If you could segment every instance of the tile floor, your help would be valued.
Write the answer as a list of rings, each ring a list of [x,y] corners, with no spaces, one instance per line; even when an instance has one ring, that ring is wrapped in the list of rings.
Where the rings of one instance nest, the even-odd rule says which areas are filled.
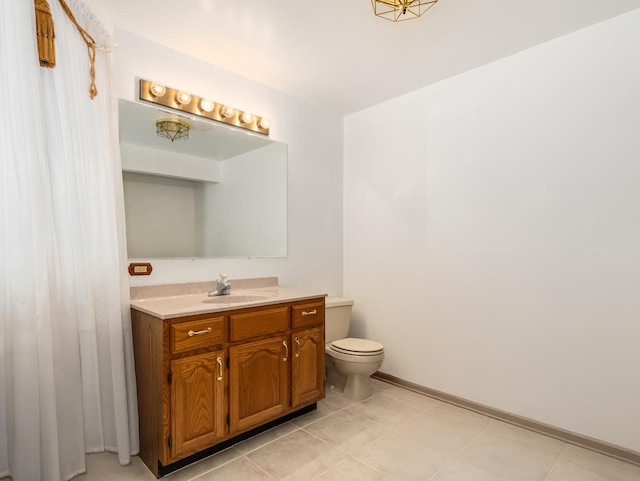
[[[327,392],[326,399],[318,403],[318,409],[164,477],[166,481],[482,481],[640,481],[640,467],[629,464],[479,415],[379,381],[374,380],[375,393],[372,399],[358,403],[351,402],[332,392]],[[87,456],[87,473],[73,479],[80,481],[153,481],[154,477],[136,456],[129,466],[120,466],[114,454],[102,453]]]

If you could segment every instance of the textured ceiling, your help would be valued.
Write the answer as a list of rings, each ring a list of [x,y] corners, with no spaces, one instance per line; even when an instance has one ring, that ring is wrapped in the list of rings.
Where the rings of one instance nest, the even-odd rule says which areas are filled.
[[[369,0],[196,0],[185,2],[162,0],[93,0],[115,26],[290,94],[304,101],[345,114],[359,110],[544,42],[640,7],[640,0],[441,0],[421,18],[397,24],[375,17]]]

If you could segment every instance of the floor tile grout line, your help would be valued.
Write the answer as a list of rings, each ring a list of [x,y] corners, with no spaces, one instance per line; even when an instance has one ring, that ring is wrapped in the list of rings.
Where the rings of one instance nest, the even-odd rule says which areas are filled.
[[[430,477],[425,481],[431,481],[433,480],[442,472],[453,462],[454,462],[454,458],[453,457],[448,459],[446,463],[441,467]]]
[[[305,430],[304,428],[329,417],[343,410],[347,409],[351,406],[357,403],[353,403],[346,406],[342,407],[302,427],[292,422],[290,423],[296,428],[287,433],[273,439],[245,452],[240,452],[237,447],[237,445],[231,447],[228,449],[236,449],[239,455],[211,469],[202,472],[195,476],[188,479],[187,481],[192,481],[196,480],[200,477],[232,462],[242,457],[244,457],[259,467],[256,463],[251,460],[248,455],[285,437],[299,431],[303,431],[310,435],[334,448],[326,441]],[[217,453],[212,456],[218,455]]]
[[[373,466],[350,453],[343,453],[353,460],[375,471],[375,472],[385,474],[394,478],[394,479],[398,479],[396,475],[380,469],[374,466]]]
[[[330,471],[330,470],[334,468],[336,466],[333,466],[329,467],[325,470],[315,476],[313,476],[312,481],[317,479],[319,478]],[[337,466],[343,462],[341,462],[336,465]]]
[[[374,423],[383,433],[379,436],[360,446],[362,447],[367,447],[379,441],[381,437],[390,433],[392,428],[388,428],[384,423],[366,416],[367,415],[350,410],[348,405],[347,407],[337,410],[333,415],[345,410],[349,411],[350,415],[359,416],[367,420],[367,422]],[[305,429],[306,427],[313,426],[315,422],[309,424],[302,429],[306,432],[332,446],[333,448],[357,461],[362,462],[353,455],[351,451],[345,450],[338,445],[333,444],[329,441],[322,438]],[[327,416],[317,421],[321,421],[330,416]],[[378,470],[372,466],[366,465],[372,468]]]
[[[224,466],[237,460],[244,456],[241,452],[239,455],[212,468],[199,473],[195,476],[187,479],[187,481],[193,481],[199,478],[204,475],[212,472],[219,468]],[[225,451],[221,451],[220,453],[217,453],[211,456],[213,457]],[[192,464],[185,467],[186,468],[196,465]],[[179,470],[174,472],[179,473]],[[170,473],[169,476],[172,474],[174,473]]]
[[[303,429],[309,426],[325,419],[334,415],[339,412],[349,408],[351,405],[350,406],[346,406],[338,409],[313,421],[303,426],[295,425],[297,426],[301,429]]]
[[[358,458],[352,454],[348,452],[344,451],[336,446],[331,444],[323,439],[317,436],[312,433],[305,430],[308,434],[328,445],[333,449],[358,462],[372,469],[377,472],[381,472],[379,469],[366,463]],[[367,445],[367,446],[377,441],[377,439]],[[323,474],[330,470],[330,468],[322,473]],[[318,475],[314,480],[321,475]]]
[[[429,405],[432,406],[439,403],[439,401],[435,399],[420,393],[404,388],[400,386],[394,386],[390,389],[386,389],[380,392],[383,393],[387,391],[391,391],[394,387],[402,391],[414,394],[422,399],[427,399],[435,402],[431,403],[430,401]],[[421,412],[431,412],[428,408],[419,407],[411,404],[406,401],[394,396],[392,394],[388,394],[388,397],[391,397],[393,399],[420,411]]]
[[[472,438],[458,451],[450,457],[446,463],[429,479],[432,479],[440,472],[453,462],[458,461],[461,455],[484,433],[488,427],[490,423],[488,423],[485,427],[476,431]]]
[[[303,429],[303,428],[294,424],[295,428],[295,429],[273,439],[245,452],[241,452],[241,455],[246,455],[250,454],[283,438],[298,431]],[[265,433],[267,432],[269,431],[265,431]],[[237,450],[237,446],[233,446],[236,447]]]
[[[425,411],[423,409],[419,408],[418,408],[403,400],[393,396],[392,394],[388,394],[387,396],[398,402],[414,409],[417,409],[421,411]],[[414,391],[408,390],[398,386],[393,386],[392,388],[386,389],[381,391],[375,394],[383,394],[387,391],[396,388],[409,392],[414,392],[414,393],[419,395],[420,397],[420,393],[415,393]],[[423,397],[427,398],[429,397],[425,396]],[[365,402],[367,401],[363,401],[363,403]]]
[[[565,442],[563,447],[554,461],[549,471],[546,475],[543,481],[547,481],[553,472],[555,468],[563,454],[566,450],[568,445],[569,444]]]
[[[363,465],[369,468],[377,473],[386,474],[396,479],[398,478],[390,473],[384,472],[376,467],[372,466],[350,454],[346,452],[339,450],[351,460]],[[343,460],[334,466],[328,468],[324,471],[313,477],[312,481],[319,478],[328,472],[335,467],[343,463],[347,460]]]
[[[238,450],[237,445],[232,446],[227,449],[235,449],[239,454],[235,457],[209,470],[203,472],[194,477],[189,479],[188,481],[193,481],[205,474],[209,473],[238,459],[244,457],[248,460],[251,461],[247,455],[252,453],[262,448],[271,444],[276,441],[281,439],[293,433],[302,429],[298,426],[294,424],[295,429],[287,433],[277,437],[253,449],[249,450],[245,452],[241,452]],[[211,456],[215,456],[225,451],[225,450]]]
[[[338,451],[343,452],[337,448],[333,445],[329,443],[329,442],[310,432],[303,428],[301,428],[302,431],[318,440],[319,440],[323,443],[328,445],[331,449],[335,449]]]
[[[264,473],[271,479],[275,481],[280,481],[276,477],[272,475],[263,468],[262,467],[247,456],[244,456],[250,463],[257,467],[260,471]]]

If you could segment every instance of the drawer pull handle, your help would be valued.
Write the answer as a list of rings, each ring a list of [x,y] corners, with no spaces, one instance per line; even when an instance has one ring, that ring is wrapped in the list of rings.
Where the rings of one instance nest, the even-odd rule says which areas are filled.
[[[301,347],[301,345],[300,341],[298,337],[295,338],[295,339],[295,342],[297,346],[297,350],[295,356],[297,359],[300,355]]]
[[[209,328],[203,330],[197,331],[189,330],[188,332],[188,336],[191,337],[198,335],[207,334],[212,332],[212,328],[211,327],[207,327]]]
[[[282,343],[285,348],[285,357],[283,359],[284,362],[286,362],[288,358],[289,353],[288,352],[288,346],[286,341],[284,340],[283,339]]]
[[[221,357],[217,357],[217,362],[219,366],[219,375],[217,378],[218,382],[219,381],[223,380],[223,362]]]
[[[303,311],[301,314],[302,316],[315,315],[317,314],[317,310],[315,309],[311,311]]]

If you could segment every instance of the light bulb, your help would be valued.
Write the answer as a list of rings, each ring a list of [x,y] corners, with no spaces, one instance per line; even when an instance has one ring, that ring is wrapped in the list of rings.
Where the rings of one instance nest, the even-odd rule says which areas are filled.
[[[152,83],[149,89],[150,93],[155,97],[159,97],[163,96],[166,92],[166,88],[162,85],[154,82],[155,83]]]
[[[246,124],[249,124],[253,122],[254,120],[254,115],[249,112],[244,112],[241,117],[241,121]]]
[[[176,100],[179,104],[184,105],[188,105],[191,101],[191,95],[185,92],[181,91],[176,94]]]
[[[229,118],[233,117],[235,113],[235,110],[232,108],[227,106],[223,106],[220,112],[222,116],[228,119]]]
[[[270,127],[270,123],[268,119],[264,118],[262,118],[259,122],[259,127],[263,129],[268,130]]]
[[[201,99],[200,104],[200,109],[203,111],[208,112],[212,112],[214,109],[215,104],[212,100],[206,99]]]

